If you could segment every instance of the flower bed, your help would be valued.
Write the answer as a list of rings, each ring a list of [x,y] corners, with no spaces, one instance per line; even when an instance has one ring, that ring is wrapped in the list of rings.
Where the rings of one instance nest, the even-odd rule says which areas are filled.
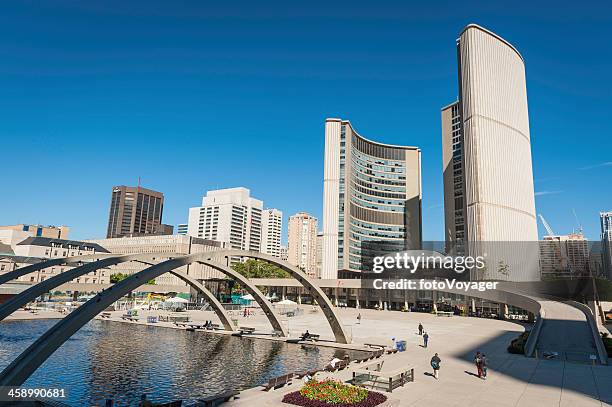
[[[311,380],[307,383],[298,391],[290,393],[284,396],[282,402],[307,407],[372,407],[382,403],[388,399],[384,395],[354,386],[344,384],[338,381],[328,379],[323,381]]]

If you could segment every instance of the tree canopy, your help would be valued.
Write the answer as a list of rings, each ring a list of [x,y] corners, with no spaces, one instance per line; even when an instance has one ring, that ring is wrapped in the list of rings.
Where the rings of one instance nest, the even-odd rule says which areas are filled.
[[[237,272],[248,278],[289,278],[290,275],[279,267],[263,261],[255,259],[250,259],[245,262],[236,263],[231,267]]]

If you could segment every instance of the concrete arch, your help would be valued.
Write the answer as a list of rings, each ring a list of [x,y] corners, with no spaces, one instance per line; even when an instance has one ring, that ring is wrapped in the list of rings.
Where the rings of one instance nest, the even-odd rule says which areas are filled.
[[[223,257],[228,259],[231,257],[245,257],[262,260],[275,265],[287,272],[303,286],[309,291],[313,298],[317,301],[329,324],[335,337],[335,341],[339,343],[347,344],[351,342],[350,338],[335,311],[331,302],[321,288],[317,285],[300,269],[274,256],[252,251],[232,250],[225,250],[223,251],[209,252],[200,254],[205,258],[214,260]]]
[[[43,260],[43,261],[19,268],[4,274],[0,275],[0,285],[28,274],[50,267],[61,265],[80,265],[83,261],[94,260],[98,260],[110,257],[116,257],[118,254],[101,253],[97,254],[93,254],[69,257],[51,259]],[[154,256],[150,255],[149,258]],[[171,256],[174,254],[168,254]]]
[[[101,292],[61,320],[39,338],[23,352],[8,366],[0,374],[0,386],[7,385],[20,385],[56,350],[71,336],[90,320],[127,293],[136,289],[147,281],[156,278],[165,273],[198,260],[206,255],[201,253],[168,260],[150,267],[133,275]],[[226,267],[205,259],[207,264],[218,266],[221,272]],[[248,283],[252,288],[246,289],[255,294],[261,294],[257,288]],[[273,311],[270,306],[270,312],[274,315]]]
[[[64,272],[47,280],[41,282],[10,299],[0,306],[0,321],[24,305],[45,293],[80,276],[104,267],[130,261],[136,261],[148,264],[145,260],[160,254],[132,254],[105,258]],[[286,329],[282,326],[280,319],[262,293],[247,278],[236,272],[229,267],[203,258],[200,262],[214,268],[240,282],[262,308],[274,329],[281,332],[283,336],[287,335]],[[229,317],[222,306],[211,293],[195,280],[184,274],[173,270],[177,267],[166,267],[166,271],[176,275],[205,295],[227,330],[233,330]],[[186,261],[185,265],[193,262],[204,256],[204,252],[199,254],[178,257]],[[167,261],[158,264],[171,264]]]
[[[321,289],[311,281],[309,277],[300,269],[273,256],[257,252],[251,251],[233,250],[225,250],[206,252],[187,256],[196,256],[200,260],[228,259],[232,257],[245,257],[257,259],[265,261],[275,265],[286,271],[309,291],[320,307],[332,329],[336,342],[341,343],[350,343],[350,339],[333,307],[332,303]],[[35,271],[58,264],[67,264],[69,261],[76,262],[97,257],[102,258],[115,255],[102,254],[94,255],[76,256],[71,258],[55,259],[21,268],[7,274],[13,275],[7,280],[6,275],[0,276],[0,284],[10,280]],[[282,326],[273,322],[274,314],[271,307],[267,307],[262,306],[275,329],[283,331]],[[172,257],[174,254],[162,253],[149,254],[150,258],[156,256],[162,257]],[[234,272],[229,267],[224,270]],[[175,254],[178,258],[182,254]],[[243,277],[236,273],[235,276]],[[255,294],[251,293],[256,298]]]
[[[69,270],[33,286],[16,296],[10,299],[0,306],[0,321],[24,305],[45,293],[77,277],[109,265],[113,265],[129,261],[140,261],[147,264],[151,264],[140,259],[151,259],[152,254],[137,254],[121,256],[110,257]],[[225,329],[232,331],[231,319],[220,302],[215,297],[210,291],[195,279],[181,272],[171,270],[170,272],[191,286],[203,295],[207,300],[219,318]]]

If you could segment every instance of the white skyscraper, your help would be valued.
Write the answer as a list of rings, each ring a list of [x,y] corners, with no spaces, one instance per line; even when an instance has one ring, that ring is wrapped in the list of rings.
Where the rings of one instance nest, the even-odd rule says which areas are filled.
[[[188,235],[223,242],[230,248],[244,250],[260,251],[261,247],[262,225],[262,215],[263,201],[250,197],[250,191],[242,187],[208,191],[202,202],[202,206],[189,209]]]
[[[282,224],[282,217],[283,215],[281,211],[277,209],[265,209],[262,213],[262,226],[261,249],[262,253],[271,255],[280,258],[281,256],[281,246]]]
[[[600,212],[601,230],[602,258],[604,274],[606,278],[612,280],[612,211],[608,212]]]
[[[317,270],[317,219],[307,213],[301,212],[289,217],[288,228],[288,262],[302,269],[311,277],[315,278],[319,277]]]
[[[505,279],[516,281],[528,281],[539,280],[538,238],[535,208],[526,83],[524,60],[514,46],[494,33],[471,23],[462,32],[457,42],[459,74],[459,101],[442,109],[445,204],[447,247],[454,245],[459,253],[467,252],[471,256],[488,255],[486,271],[475,278]]]

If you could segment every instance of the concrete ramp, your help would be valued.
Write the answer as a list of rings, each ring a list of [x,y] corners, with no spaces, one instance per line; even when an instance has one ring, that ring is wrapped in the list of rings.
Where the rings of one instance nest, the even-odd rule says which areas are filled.
[[[585,314],[581,309],[566,303],[554,301],[541,300],[540,303],[545,312],[535,349],[539,358],[543,358],[545,353],[556,352],[560,355],[556,357],[564,360],[587,363],[592,363],[592,354],[599,360],[598,347],[590,324]]]

